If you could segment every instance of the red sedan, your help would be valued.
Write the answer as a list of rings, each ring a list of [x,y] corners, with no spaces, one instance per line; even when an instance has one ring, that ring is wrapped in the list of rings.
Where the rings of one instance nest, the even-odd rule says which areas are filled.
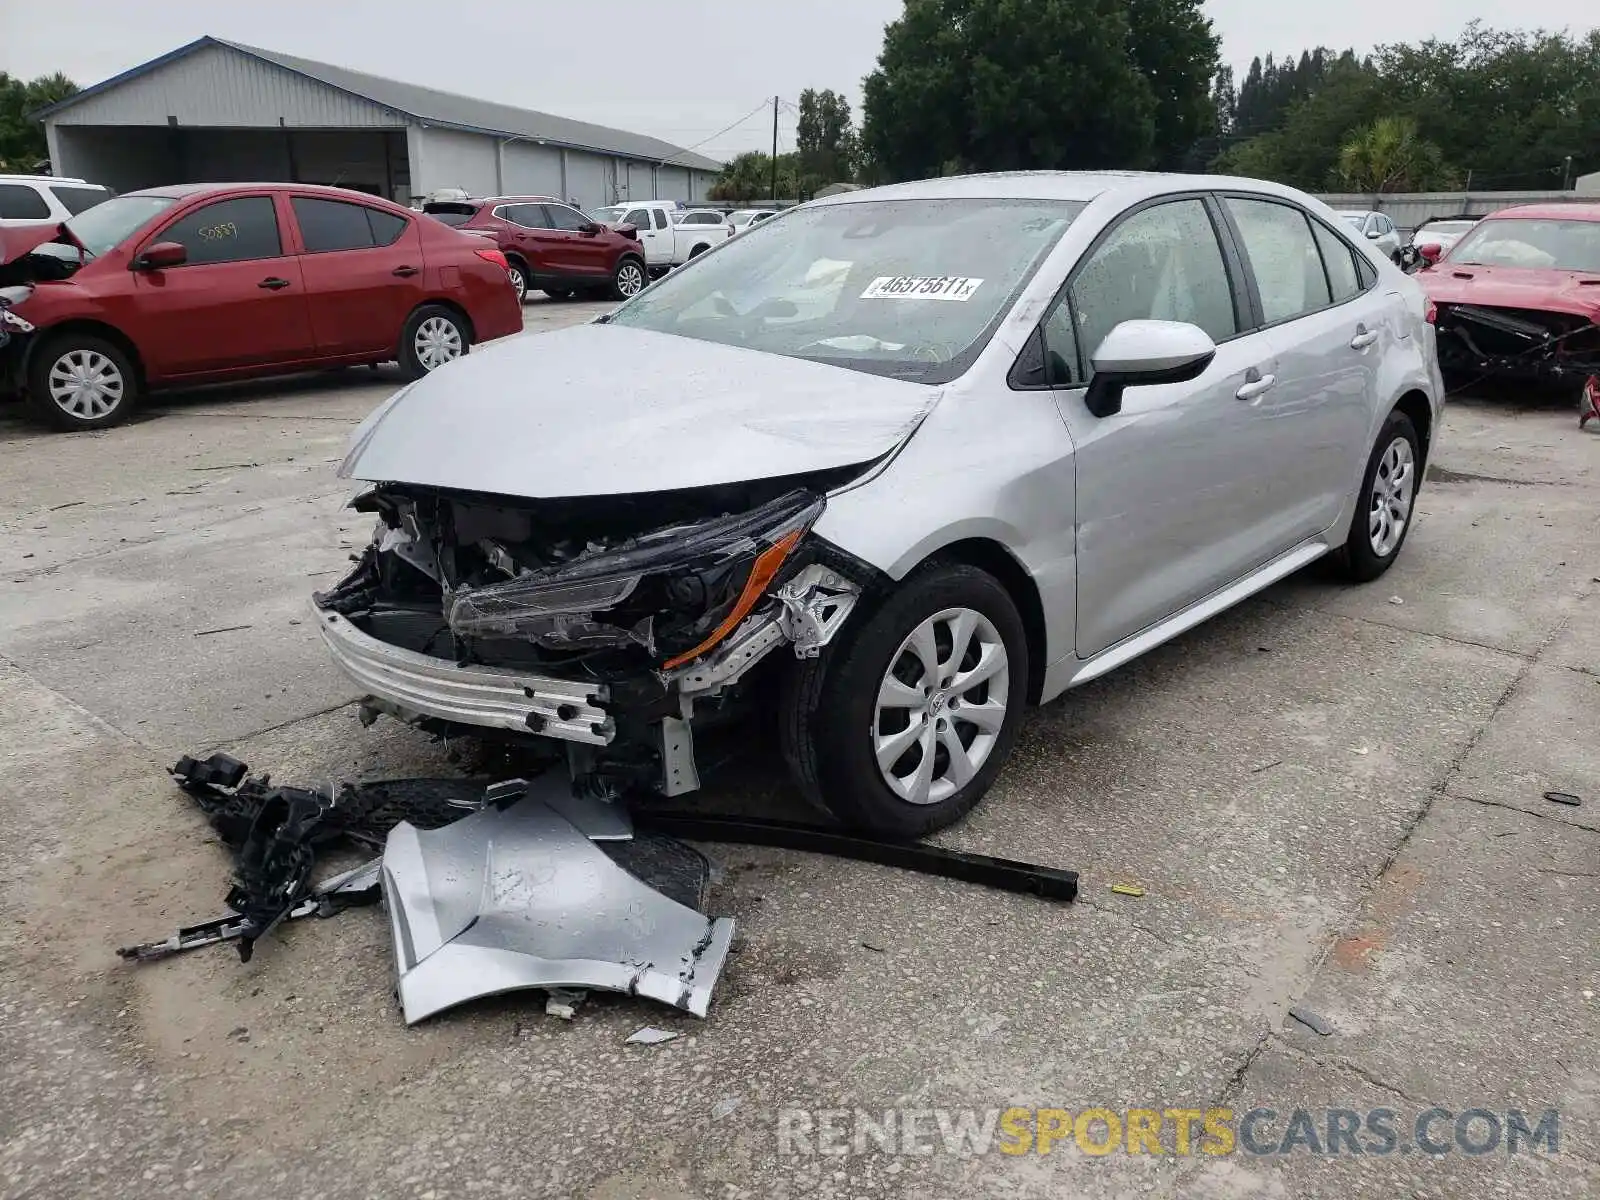
[[[408,378],[416,378],[467,353],[472,344],[516,333],[523,327],[520,306],[501,250],[391,202],[338,188],[286,184],[173,186],[129,193],[92,207],[61,225],[0,232],[0,394],[21,393],[39,415],[61,430],[98,429],[125,420],[142,392],[164,387],[397,359]]]

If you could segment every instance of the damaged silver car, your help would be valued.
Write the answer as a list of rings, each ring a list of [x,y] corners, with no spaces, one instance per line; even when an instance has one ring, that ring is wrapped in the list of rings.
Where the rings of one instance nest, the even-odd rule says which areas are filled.
[[[1212,177],[1043,173],[946,179],[852,193],[790,211],[679,270],[596,322],[490,347],[395,394],[355,432],[341,475],[368,482],[352,504],[376,517],[375,537],[346,580],[316,598],[320,628],[336,661],[367,694],[366,710],[437,728],[505,730],[563,747],[578,785],[606,797],[643,785],[674,796],[699,786],[693,734],[708,723],[775,708],[784,751],[799,786],[846,822],[885,837],[915,837],[956,820],[985,794],[1011,751],[1025,707],[1105,673],[1321,556],[1335,552],[1353,579],[1375,579],[1401,550],[1443,395],[1421,290],[1311,198],[1277,185]]]

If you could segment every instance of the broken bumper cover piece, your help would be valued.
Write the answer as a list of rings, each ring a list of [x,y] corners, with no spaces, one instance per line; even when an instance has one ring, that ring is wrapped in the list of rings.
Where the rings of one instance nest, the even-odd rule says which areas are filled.
[[[396,953],[399,995],[406,1022],[412,1024],[468,1000],[527,988],[592,988],[649,997],[703,1017],[728,952],[733,921],[709,918],[660,894],[617,866],[568,821],[532,797],[503,810],[489,807],[442,829],[423,832],[404,822],[391,830],[383,859],[382,882]]]
[[[401,715],[433,718],[476,726],[542,734],[588,745],[609,745],[615,734],[613,722],[601,705],[607,697],[604,685],[476,665],[461,665],[387,644],[363,632],[341,614],[315,609],[319,629],[336,664],[363,689],[393,706]]]

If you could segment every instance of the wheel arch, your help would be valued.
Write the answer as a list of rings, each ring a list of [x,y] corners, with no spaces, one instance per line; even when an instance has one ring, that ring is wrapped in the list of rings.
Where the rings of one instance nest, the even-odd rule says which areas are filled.
[[[1427,396],[1419,390],[1412,389],[1403,394],[1394,405],[1394,410],[1404,413],[1411,421],[1417,433],[1420,445],[1421,468],[1425,471],[1428,460],[1431,443],[1433,420],[1433,410]]]
[[[1042,599],[1036,582],[1019,560],[1001,542],[985,537],[966,537],[942,546],[925,556],[913,570],[931,563],[957,563],[983,570],[998,580],[1011,597],[1021,618],[1027,643],[1028,667],[1028,703],[1037,704],[1040,698],[1047,664],[1047,633]]]
[[[72,318],[37,331],[30,339],[22,363],[22,378],[26,380],[35,358],[40,351],[62,336],[77,333],[100,338],[113,344],[126,355],[135,372],[137,386],[143,391],[147,383],[147,370],[141,354],[132,339],[111,324],[90,318]]]
[[[448,297],[436,296],[425,299],[416,305],[408,314],[402,328],[403,332],[420,310],[432,306],[442,307],[453,313],[464,322],[470,341],[475,343],[477,339],[474,323],[466,308],[457,301]]]

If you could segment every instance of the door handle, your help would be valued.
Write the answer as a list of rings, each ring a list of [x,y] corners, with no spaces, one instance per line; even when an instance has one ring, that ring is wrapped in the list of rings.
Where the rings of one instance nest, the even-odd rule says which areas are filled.
[[[1364,324],[1358,326],[1357,334],[1352,338],[1350,345],[1352,349],[1361,350],[1375,343],[1378,339],[1378,333],[1368,331]]]
[[[269,277],[259,282],[258,287],[270,290],[278,290],[290,286],[290,281],[279,277]]]
[[[1236,392],[1236,398],[1245,401],[1254,401],[1263,395],[1275,385],[1275,374],[1269,373],[1264,374],[1252,366],[1246,373],[1245,382]]]
[[[393,270],[392,274],[399,277],[411,277],[420,273],[418,268],[408,265],[403,265]]]

